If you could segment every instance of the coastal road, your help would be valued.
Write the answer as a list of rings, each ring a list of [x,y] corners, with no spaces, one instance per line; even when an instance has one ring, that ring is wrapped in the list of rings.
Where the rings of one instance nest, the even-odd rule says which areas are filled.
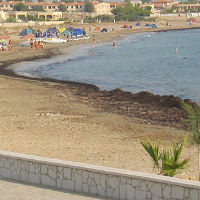
[[[39,187],[34,186],[26,184],[23,184],[15,182],[4,180],[0,180],[0,200],[99,200],[103,200],[103,198],[88,196],[72,193],[60,191],[61,190],[53,190],[49,188]]]

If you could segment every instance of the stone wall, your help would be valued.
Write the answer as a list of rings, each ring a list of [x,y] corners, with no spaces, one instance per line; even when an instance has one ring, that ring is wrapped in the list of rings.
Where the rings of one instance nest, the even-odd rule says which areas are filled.
[[[115,199],[132,200],[200,200],[200,183],[195,181],[190,181],[150,174],[141,173],[132,171],[98,166],[87,164],[52,159],[36,156],[19,154],[10,152],[0,151],[0,177],[3,178],[43,186],[48,186],[53,188],[57,188],[74,192],[89,194],[105,197],[110,197]]]

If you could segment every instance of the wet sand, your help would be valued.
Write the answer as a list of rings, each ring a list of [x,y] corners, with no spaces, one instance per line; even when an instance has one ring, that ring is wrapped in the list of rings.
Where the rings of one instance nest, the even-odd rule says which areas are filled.
[[[98,88],[94,86],[89,86],[86,84],[48,80],[33,80],[18,76],[6,69],[7,65],[25,60],[32,60],[40,58],[49,58],[63,53],[67,55],[69,51],[79,45],[84,45],[93,43],[92,37],[90,41],[83,41],[65,44],[64,50],[62,45],[47,45],[44,50],[36,52],[28,48],[22,48],[18,47],[20,40],[15,40],[14,52],[0,52],[1,71],[0,80],[0,110],[1,132],[0,136],[1,150],[13,151],[22,153],[38,155],[61,159],[122,168],[145,172],[156,173],[153,169],[151,161],[141,146],[140,140],[148,137],[154,140],[162,142],[166,145],[172,142],[178,141],[188,132],[182,127],[175,128],[176,126],[169,127],[169,124],[157,124],[136,115],[129,115],[119,110],[119,107],[106,107],[106,102],[103,106],[95,100]],[[197,164],[198,155],[196,146],[188,144],[187,148],[184,151],[184,157],[190,157],[190,165],[188,169],[178,176],[185,178],[194,177],[198,177]],[[108,41],[120,36],[133,33],[134,30],[118,30],[116,32],[104,33],[95,33],[98,42]],[[156,107],[158,112],[162,107]],[[142,31],[139,29],[134,31],[137,32]]]

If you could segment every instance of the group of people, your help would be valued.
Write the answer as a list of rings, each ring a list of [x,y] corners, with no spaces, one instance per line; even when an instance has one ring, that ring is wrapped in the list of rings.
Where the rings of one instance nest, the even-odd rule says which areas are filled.
[[[43,49],[44,47],[44,43],[42,41],[38,41],[36,40],[30,39],[30,44],[31,50],[34,46],[36,51],[39,49]]]
[[[13,43],[11,39],[8,41],[8,45],[6,42],[0,44],[0,48],[1,46],[0,50],[3,51],[8,51],[6,50],[12,51],[13,47]]]

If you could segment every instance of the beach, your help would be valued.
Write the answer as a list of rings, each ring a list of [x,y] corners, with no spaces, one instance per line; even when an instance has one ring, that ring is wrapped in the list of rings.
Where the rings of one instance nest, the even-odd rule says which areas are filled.
[[[180,141],[188,132],[185,120],[185,114],[177,107],[170,107],[170,105],[160,104],[149,101],[136,101],[132,102],[130,94],[119,90],[102,92],[98,87],[86,84],[44,79],[40,80],[28,78],[17,75],[7,68],[11,64],[24,61],[29,61],[37,59],[48,59],[53,56],[68,55],[70,51],[80,46],[85,45],[93,44],[93,38],[87,41],[70,42],[66,44],[46,45],[45,49],[37,52],[27,47],[23,48],[19,47],[20,40],[15,35],[14,40],[14,48],[13,52],[0,52],[1,71],[0,80],[1,97],[0,102],[1,135],[0,133],[1,150],[4,150],[68,160],[133,170],[144,172],[159,173],[153,170],[153,166],[149,157],[143,149],[140,143],[141,139],[149,138],[167,145],[172,142]],[[190,166],[178,177],[194,179],[198,177],[197,150],[197,146],[188,144],[184,152],[183,157],[190,158]],[[143,29],[139,27],[132,30],[118,30],[104,34],[93,32],[89,33],[95,36],[98,42],[112,41],[117,38],[127,35],[143,31],[152,31],[148,29]],[[172,29],[191,28],[183,24],[182,26],[162,27],[156,31],[164,31]],[[167,119],[163,120],[163,113],[168,112]],[[153,96],[146,93],[142,96]],[[177,100],[173,98],[173,103]],[[109,26],[104,24],[100,26]],[[116,26],[121,27],[122,24]],[[124,107],[124,104],[129,105]]]

